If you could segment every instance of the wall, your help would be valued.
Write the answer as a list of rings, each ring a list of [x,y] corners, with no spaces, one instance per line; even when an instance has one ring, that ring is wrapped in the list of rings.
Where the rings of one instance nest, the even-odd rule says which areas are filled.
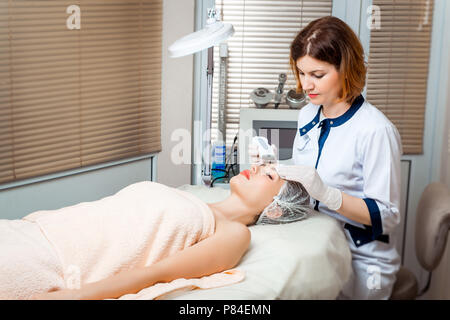
[[[181,37],[194,31],[194,20],[195,4],[194,0],[165,0],[163,3],[163,45],[162,68],[162,121],[161,126],[162,152],[158,154],[157,161],[157,173],[156,178],[159,183],[174,187],[190,183],[191,168],[190,164],[177,164],[173,162],[171,156],[175,146],[180,144],[179,140],[172,141],[171,137],[175,130],[180,129],[184,129],[191,132],[192,124],[193,77],[193,55],[177,58],[170,58],[168,55],[168,47],[176,40]],[[190,145],[190,137],[188,141]]]

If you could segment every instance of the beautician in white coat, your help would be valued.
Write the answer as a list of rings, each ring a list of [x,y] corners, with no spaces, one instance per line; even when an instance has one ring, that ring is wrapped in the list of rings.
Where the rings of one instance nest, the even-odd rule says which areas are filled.
[[[291,66],[296,77],[298,91],[303,90],[310,98],[310,103],[299,111],[298,128],[293,147],[293,166],[279,165],[277,170],[281,177],[302,183],[311,196],[311,204],[316,210],[339,220],[347,237],[352,254],[353,277],[345,284],[338,299],[389,299],[400,265],[400,257],[395,247],[394,230],[399,223],[400,181],[400,159],[402,152],[401,139],[395,126],[374,106],[360,95],[365,85],[366,71],[363,48],[352,29],[338,18],[329,16],[314,20],[298,34],[291,45]],[[257,156],[257,151],[251,146],[250,155]],[[253,157],[252,162],[257,162],[259,158]]]

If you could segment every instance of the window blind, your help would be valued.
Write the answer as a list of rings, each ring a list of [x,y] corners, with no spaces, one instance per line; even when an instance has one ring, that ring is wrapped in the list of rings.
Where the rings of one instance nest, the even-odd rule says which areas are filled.
[[[278,84],[278,77],[280,73],[287,73],[287,80],[284,87],[284,92],[295,88],[295,79],[289,67],[289,59],[290,45],[296,34],[310,22],[323,16],[331,15],[332,9],[332,0],[316,1],[290,0],[281,1],[261,0],[216,0],[215,4],[222,17],[222,21],[232,23],[236,33],[227,40],[228,48],[228,66],[226,72],[226,110],[225,114],[226,128],[226,143],[229,148],[239,130],[239,114],[240,108],[255,107],[249,97],[250,93],[258,87],[264,87],[274,92]],[[212,125],[211,140],[217,140],[220,66],[219,46],[216,45],[214,55],[215,60],[213,86],[212,113]],[[278,108],[288,108],[286,104],[281,104]],[[267,108],[273,108],[273,104],[269,104]]]
[[[162,0],[123,1],[113,0],[66,1],[54,0],[9,1],[0,0],[0,183],[8,182],[155,152],[161,151],[160,123]],[[79,29],[70,29],[66,21],[74,23],[77,11],[65,12],[71,4],[79,7]]]
[[[380,8],[380,28],[371,30],[369,65],[367,81],[367,99],[384,113],[396,126],[401,136],[404,154],[422,154],[425,105],[426,101],[430,45],[434,0],[398,0],[394,1],[378,0],[373,0],[373,4]]]

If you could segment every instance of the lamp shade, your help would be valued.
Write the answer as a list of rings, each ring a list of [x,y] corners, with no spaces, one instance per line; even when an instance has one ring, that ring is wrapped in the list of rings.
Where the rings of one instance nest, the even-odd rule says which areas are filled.
[[[203,29],[187,35],[175,41],[168,49],[170,58],[180,57],[195,53],[218,44],[234,34],[234,29],[231,24],[218,21],[214,21],[213,23],[209,23]]]

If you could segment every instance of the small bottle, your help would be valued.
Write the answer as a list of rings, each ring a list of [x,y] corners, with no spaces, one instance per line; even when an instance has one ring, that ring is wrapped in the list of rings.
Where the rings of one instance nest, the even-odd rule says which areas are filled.
[[[226,152],[226,148],[225,144],[221,141],[217,141],[215,142],[214,142],[212,150],[213,150],[212,155],[212,174],[213,178],[216,178],[225,176]]]

